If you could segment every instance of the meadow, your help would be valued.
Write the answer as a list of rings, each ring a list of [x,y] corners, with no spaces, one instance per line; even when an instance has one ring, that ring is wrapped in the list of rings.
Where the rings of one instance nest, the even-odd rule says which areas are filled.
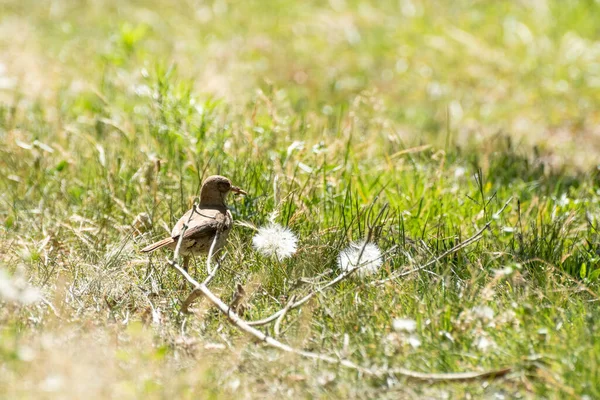
[[[599,290],[600,220],[600,2],[592,0],[451,1],[234,1],[0,0],[0,398],[550,398],[600,398]],[[221,266],[209,288],[228,305],[244,290],[237,309],[244,321],[260,320],[340,276],[339,254],[352,243],[367,239],[383,251],[382,266],[372,274],[352,274],[277,321],[256,328],[293,348],[353,362],[365,368],[403,368],[423,374],[509,370],[507,374],[463,381],[412,378],[402,374],[371,375],[344,366],[287,353],[240,331],[202,295],[185,314],[181,304],[191,290],[170,263],[171,250],[145,255],[138,250],[169,233],[174,223],[196,200],[204,177],[223,174],[249,194],[228,199],[235,223]],[[284,260],[263,255],[252,245],[256,230],[273,222],[290,229],[298,239],[297,252]],[[205,258],[196,258],[191,273],[199,282],[206,278]]]

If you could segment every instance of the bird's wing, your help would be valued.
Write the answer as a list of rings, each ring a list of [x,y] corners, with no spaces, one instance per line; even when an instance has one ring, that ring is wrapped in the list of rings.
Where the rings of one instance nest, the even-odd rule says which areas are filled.
[[[192,209],[188,211],[178,220],[173,229],[171,233],[171,237],[178,237],[184,225],[188,224],[188,231],[196,226],[205,224],[205,223],[217,220],[220,218],[219,214],[221,214],[220,210],[203,208],[196,208],[196,210]],[[192,216],[190,221],[190,215]]]
[[[189,218],[191,214],[192,210],[188,211],[177,223],[173,230],[172,235],[172,239],[178,239],[179,235],[185,224],[188,224],[188,228],[184,235],[184,239],[191,238],[210,237],[215,235],[217,231],[229,228],[227,209],[224,210],[208,208],[201,208],[196,210],[191,219]]]
[[[222,225],[222,222],[215,219],[203,219],[202,223],[192,226],[185,231],[184,235],[184,239],[197,239],[203,237],[211,237],[215,235]],[[173,239],[178,239],[179,235],[177,237],[173,237]]]

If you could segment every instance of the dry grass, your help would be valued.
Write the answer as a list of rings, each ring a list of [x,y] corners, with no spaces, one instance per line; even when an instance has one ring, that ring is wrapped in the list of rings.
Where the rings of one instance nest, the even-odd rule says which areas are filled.
[[[262,398],[337,397],[341,398],[546,397],[599,397],[597,326],[599,193],[597,163],[600,150],[598,5],[578,1],[455,2],[450,6],[435,1],[294,3],[180,1],[169,7],[150,1],[54,1],[41,4],[27,0],[1,2],[0,43],[0,267],[40,288],[46,301],[26,306],[5,302],[0,308],[0,391],[6,398],[192,398]],[[136,250],[169,230],[176,218],[191,205],[203,176],[224,173],[251,194],[231,203],[236,220],[261,227],[276,209],[278,221],[300,236],[298,254],[281,263],[261,257],[251,249],[253,230],[238,224],[230,240],[228,257],[212,289],[229,302],[238,283],[246,288],[245,318],[260,319],[283,307],[291,296],[308,293],[313,278],[336,268],[337,254],[351,241],[362,239],[374,214],[387,203],[391,212],[377,227],[374,240],[383,250],[398,249],[385,260],[379,279],[430,260],[475,233],[511,196],[515,199],[478,242],[426,269],[375,289],[361,280],[344,281],[283,320],[281,340],[300,348],[349,357],[365,365],[403,366],[425,372],[483,370],[510,364],[516,372],[499,381],[429,386],[391,378],[373,379],[273,351],[242,336],[201,299],[190,316],[179,313],[180,277],[164,262],[166,252],[149,259]],[[417,346],[391,328],[394,318],[415,319]]]

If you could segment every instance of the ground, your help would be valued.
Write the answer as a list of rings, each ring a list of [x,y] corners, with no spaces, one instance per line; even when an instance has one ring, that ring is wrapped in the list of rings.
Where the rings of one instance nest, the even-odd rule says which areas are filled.
[[[433,398],[600,398],[598,323],[600,156],[600,3],[591,0],[453,1],[306,2],[156,1],[4,1],[0,5],[0,296],[0,397],[8,398]],[[203,297],[193,305],[191,314],[181,313],[181,302],[190,291],[167,261],[173,252],[160,251],[149,257],[138,250],[168,233],[176,220],[193,204],[203,178],[219,172],[249,193],[229,198],[235,225],[223,264],[210,289],[229,303],[239,283],[244,289],[243,319],[258,320],[284,307],[292,295],[300,296],[338,276],[338,254],[352,242],[368,239],[384,251],[383,266],[373,275],[355,275],[324,291],[281,321],[278,339],[294,347],[354,361],[365,367],[402,367],[423,373],[481,371],[510,367],[512,372],[502,378],[449,383],[414,381],[401,376],[370,377],[342,367],[283,353],[240,332]],[[300,239],[294,256],[280,261],[261,254],[252,246],[255,229],[273,221],[289,228]],[[200,280],[206,276],[205,258],[194,259],[193,275]],[[477,241],[441,256],[488,225]],[[273,324],[259,328],[275,336]]]

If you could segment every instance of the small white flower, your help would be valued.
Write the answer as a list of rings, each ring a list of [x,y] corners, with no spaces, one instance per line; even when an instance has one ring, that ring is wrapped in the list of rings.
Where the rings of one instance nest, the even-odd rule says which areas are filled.
[[[491,339],[485,336],[480,336],[475,339],[474,344],[477,348],[479,350],[483,352],[486,352],[496,346],[496,343]]]
[[[19,347],[17,354],[19,359],[26,362],[30,362],[34,360],[36,357],[36,352],[30,347],[24,345],[24,346]]]
[[[135,85],[133,86],[133,90],[136,95],[140,97],[151,97],[153,93],[152,89],[147,85],[143,84],[138,84],[140,85]]]
[[[500,326],[509,324],[515,326],[513,327],[517,327],[520,325],[520,321],[517,316],[514,310],[509,309],[500,314],[497,319],[497,322]]]
[[[462,178],[466,173],[466,168],[462,167],[457,167],[454,172],[455,178]]]
[[[365,241],[351,243],[348,247],[341,252],[338,258],[338,264],[342,271],[348,271],[354,268],[359,267],[355,273],[362,277],[374,274],[378,271],[382,264],[382,254],[379,248],[374,243],[365,243]]]
[[[558,205],[563,207],[567,206],[570,202],[570,200],[566,194],[567,193],[563,193],[559,199],[556,199],[556,201]]]
[[[259,228],[258,232],[253,238],[253,245],[256,250],[267,256],[275,256],[277,259],[282,260],[289,257],[295,253],[297,249],[297,244],[298,240],[294,233],[289,229],[275,223],[271,223],[265,227]]]
[[[416,330],[417,324],[415,320],[407,318],[398,318],[393,320],[392,325],[392,326],[395,331],[413,332]]]
[[[512,267],[511,266],[507,266],[505,267],[497,270],[493,270],[494,273],[496,278],[498,278],[511,275],[513,272],[514,271]]]
[[[439,334],[442,337],[446,339],[452,343],[456,342],[455,341],[454,337],[447,331],[440,331]]]
[[[484,321],[490,321],[494,319],[494,310],[487,306],[477,306],[472,308],[472,311],[475,316],[480,319]]]
[[[42,389],[47,392],[53,392],[57,391],[62,387],[64,386],[64,380],[62,376],[57,374],[51,374],[47,376],[45,380],[41,382]]]
[[[420,347],[422,343],[420,339],[415,335],[410,335],[407,339],[406,337],[405,343],[406,343],[411,346],[411,347],[416,348]]]
[[[3,299],[7,301],[19,303],[26,305],[31,304],[38,301],[41,297],[38,289],[28,285],[23,278],[17,277],[10,277],[4,270],[0,269],[0,299]]]
[[[296,150],[303,150],[304,148],[305,142],[301,141],[295,141],[288,147],[287,152],[287,157],[288,157]]]

